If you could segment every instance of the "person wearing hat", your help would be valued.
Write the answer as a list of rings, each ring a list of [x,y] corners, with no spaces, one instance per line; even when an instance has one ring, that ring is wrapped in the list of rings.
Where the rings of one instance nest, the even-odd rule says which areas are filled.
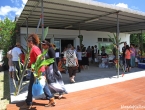
[[[16,76],[16,71],[14,75],[15,75],[15,79],[17,82],[19,77],[20,79],[20,67],[19,62],[21,59],[20,60],[22,52],[20,48],[20,46],[21,46],[19,42],[17,42],[15,47],[13,48],[11,53],[12,55],[12,61],[14,66],[17,70],[18,72]],[[18,79],[17,77],[18,75]]]
[[[49,51],[47,53],[45,56],[45,59],[54,58],[54,62],[55,61],[53,64],[49,65],[46,67],[46,72],[45,70],[46,77],[50,90],[55,91],[57,93],[59,93],[58,99],[59,97],[59,99],[63,97],[62,93],[63,95],[63,93],[67,93],[66,88],[65,90],[64,84],[61,73],[60,72],[58,69],[56,61],[55,51],[51,44],[45,40],[41,42],[42,48]]]

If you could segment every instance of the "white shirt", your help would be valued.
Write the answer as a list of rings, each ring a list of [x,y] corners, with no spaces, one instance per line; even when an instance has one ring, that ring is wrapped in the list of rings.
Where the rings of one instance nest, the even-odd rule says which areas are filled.
[[[97,53],[97,50],[99,49],[95,48],[94,49],[94,53]]]
[[[12,50],[12,61],[19,61],[19,56],[22,52],[20,48],[16,47],[15,46]]]
[[[82,60],[82,52],[77,52],[77,56],[78,60]]]

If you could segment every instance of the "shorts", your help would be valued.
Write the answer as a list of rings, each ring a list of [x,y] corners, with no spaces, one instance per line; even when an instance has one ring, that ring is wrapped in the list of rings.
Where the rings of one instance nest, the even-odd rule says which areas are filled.
[[[9,66],[9,72],[14,71],[15,71],[15,70],[14,66]]]

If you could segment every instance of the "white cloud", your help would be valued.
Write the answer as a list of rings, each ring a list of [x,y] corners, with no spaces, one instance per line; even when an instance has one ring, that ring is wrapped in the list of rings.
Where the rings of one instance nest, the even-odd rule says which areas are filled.
[[[23,4],[26,4],[28,0],[22,0]]]
[[[24,7],[28,0],[22,0],[22,4],[20,9],[19,7],[19,9],[16,13],[16,15],[20,15]]]
[[[116,6],[124,8],[128,8],[128,5],[124,3],[119,3],[117,4],[116,5]]]
[[[11,2],[17,6],[20,6],[20,0],[11,0]]]
[[[15,12],[16,14],[19,10],[19,8],[15,7],[5,6],[1,6],[0,9],[0,15],[5,16],[9,14],[11,12]]]
[[[3,16],[8,16],[8,15],[12,16],[11,12],[14,12],[15,13],[14,17],[16,15],[20,15],[24,7],[28,0],[21,0],[22,2],[21,7],[17,7],[5,6],[1,6],[0,9],[0,15]],[[16,3],[17,5],[18,6],[19,6],[19,2],[21,1],[18,0],[11,0],[12,3]]]

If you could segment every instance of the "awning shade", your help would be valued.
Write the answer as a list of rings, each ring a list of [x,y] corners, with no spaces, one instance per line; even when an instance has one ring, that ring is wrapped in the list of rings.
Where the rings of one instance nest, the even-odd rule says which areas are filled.
[[[61,29],[65,29],[66,27],[70,27],[66,29],[70,29],[77,30],[79,29],[79,23],[80,25],[80,30],[97,31],[116,32],[117,21],[117,17],[116,13],[119,12],[119,16],[120,32],[129,32],[127,33],[134,32],[140,32],[141,30],[145,30],[145,13],[128,9],[122,8],[116,7],[118,6],[110,5],[94,1],[83,2],[82,0],[44,0],[44,23],[45,27],[49,26],[50,28]],[[17,22],[17,25],[24,27],[26,26],[25,22],[27,17],[28,19],[28,23],[29,27],[37,27],[38,22],[41,14],[41,2],[38,0],[28,0],[28,1],[21,14]]]

